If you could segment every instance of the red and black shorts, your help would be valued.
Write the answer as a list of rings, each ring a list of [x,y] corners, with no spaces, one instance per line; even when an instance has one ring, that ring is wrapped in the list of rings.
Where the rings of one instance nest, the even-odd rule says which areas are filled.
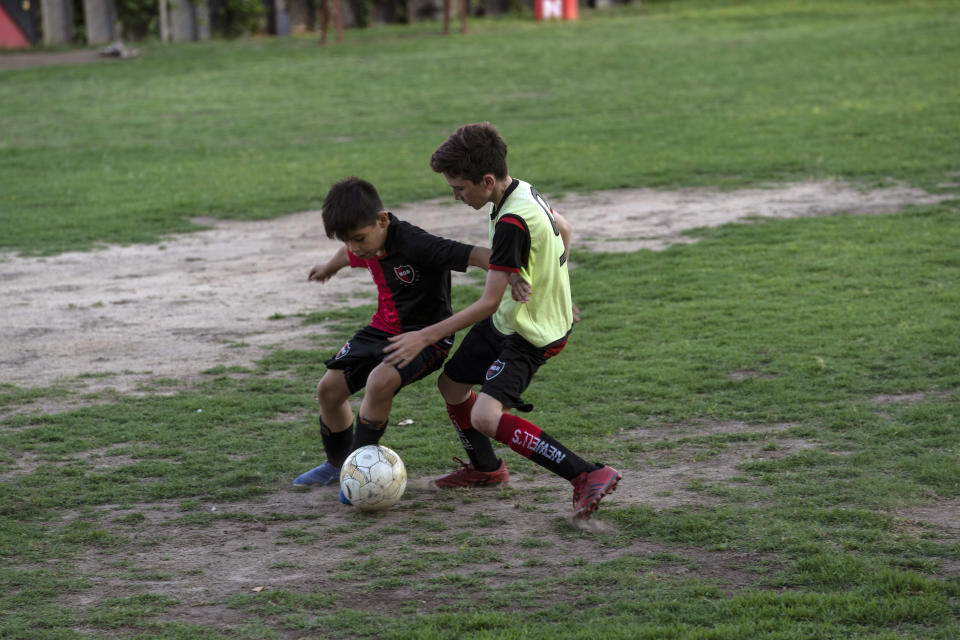
[[[529,412],[534,406],[523,401],[522,394],[530,384],[536,371],[551,357],[557,354],[565,346],[569,333],[558,341],[543,347],[537,347],[517,334],[505,335],[496,330],[491,319],[487,318],[472,327],[444,368],[444,374],[456,383],[482,386],[481,391],[496,399],[506,407]]]
[[[384,349],[389,343],[390,334],[368,325],[357,332],[341,349],[337,355],[325,362],[326,368],[343,370],[350,394],[355,393],[365,387],[368,376],[376,366],[385,358]],[[440,368],[453,345],[453,335],[425,348],[408,365],[397,369],[401,377],[401,388],[426,376]]]

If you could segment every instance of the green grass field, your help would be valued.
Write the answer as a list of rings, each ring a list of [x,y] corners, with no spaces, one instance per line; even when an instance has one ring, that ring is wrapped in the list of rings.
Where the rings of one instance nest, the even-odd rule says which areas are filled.
[[[439,37],[435,25],[350,32],[347,46],[319,48],[314,38],[143,46],[143,56],[123,63],[10,71],[3,74],[0,148],[4,189],[0,195],[1,249],[42,253],[112,242],[153,241],[162,232],[189,229],[192,216],[264,217],[317,207],[330,183],[348,172],[371,177],[387,202],[411,201],[443,193],[426,162],[437,143],[463,122],[485,120],[497,123],[516,153],[511,168],[547,192],[634,186],[733,185],[834,176],[877,185],[892,179],[934,188],[956,169],[957,94],[956,2],[840,2],[658,3],[592,15],[575,24],[475,20],[470,37]]]
[[[600,507],[597,530],[579,530],[563,517],[568,496],[533,487],[441,497],[414,487],[398,508],[379,518],[271,506],[286,495],[306,501],[288,482],[314,460],[317,442],[312,391],[326,356],[370,316],[369,307],[305,316],[305,332],[324,324],[315,350],[277,349],[251,368],[215,368],[191,389],[163,379],[139,394],[85,394],[72,384],[33,388],[0,385],[0,639],[138,638],[221,639],[327,638],[936,639],[960,638],[960,522],[948,519],[960,505],[960,198],[892,215],[766,220],[696,231],[699,243],[628,254],[577,254],[572,286],[584,317],[563,357],[542,370],[527,396],[538,407],[531,418],[577,450],[607,461],[637,478],[733,457],[735,473],[686,487],[700,501],[666,508],[618,502]],[[118,243],[157,242],[165,233],[192,229],[194,216],[264,218],[318,207],[329,183],[349,172],[371,178],[389,203],[446,194],[426,163],[431,151],[459,123],[494,121],[511,145],[511,171],[550,193],[626,187],[745,186],[835,178],[864,187],[904,184],[950,195],[960,191],[960,3],[943,1],[753,2],[658,2],[584,15],[577,24],[536,24],[521,19],[473,20],[467,37],[439,37],[436,25],[349,31],[345,45],[320,48],[309,38],[144,46],[138,60],[82,66],[0,71],[0,250],[0,275],[19,258]],[[431,381],[400,393],[395,412],[423,426],[387,432],[414,476],[429,477],[460,451]],[[187,588],[205,579],[202,557],[224,554],[292,554],[270,570],[308,575],[294,583],[228,595]],[[309,576],[316,558],[336,554],[328,574]],[[178,543],[199,559],[187,570],[176,564]],[[268,546],[244,545],[241,534],[265,533]],[[468,304],[476,289],[461,285],[454,306]],[[50,413],[47,403],[76,407]]]

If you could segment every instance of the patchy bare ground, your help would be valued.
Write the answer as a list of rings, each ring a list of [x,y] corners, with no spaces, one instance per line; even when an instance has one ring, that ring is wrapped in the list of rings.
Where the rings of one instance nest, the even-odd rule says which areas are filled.
[[[509,489],[451,493],[430,490],[426,478],[413,477],[405,500],[388,512],[368,517],[336,502],[336,488],[302,490],[283,485],[261,502],[200,505],[186,514],[173,503],[102,509],[107,528],[128,540],[119,551],[90,552],[75,567],[93,588],[63,595],[63,603],[83,608],[139,593],[168,594],[181,603],[165,617],[229,630],[245,623],[243,611],[229,604],[230,598],[278,591],[338,594],[345,603],[369,601],[371,576],[358,567],[372,557],[422,557],[434,566],[418,572],[411,583],[374,591],[381,612],[429,612],[475,597],[491,597],[486,588],[508,580],[558,578],[574,570],[582,558],[594,561],[626,555],[654,558],[651,571],[660,576],[690,574],[736,589],[776,570],[773,559],[754,555],[644,542],[618,543],[615,525],[601,521],[578,526],[568,520],[570,489],[519,457],[504,452],[514,475]],[[0,257],[0,381],[27,388],[60,384],[91,392],[108,386],[126,394],[161,376],[188,384],[202,371],[218,365],[251,365],[274,346],[307,347],[317,327],[303,327],[298,315],[370,300],[374,292],[367,275],[359,270],[342,273],[324,286],[306,282],[308,267],[330,255],[338,246],[324,236],[317,211],[260,222],[203,221],[211,230],[170,237],[161,246],[128,246],[46,258]],[[894,212],[908,204],[936,202],[940,197],[901,187],[864,192],[836,182],[811,182],[729,192],[701,189],[668,192],[640,189],[559,196],[552,203],[573,222],[575,247],[604,251],[659,250],[673,243],[696,241],[684,231],[753,218]],[[628,461],[623,481],[606,505],[646,505],[654,509],[715,504],[727,499],[703,487],[737,487],[738,466],[746,460],[786,455],[814,445],[789,435],[790,425],[751,426],[738,423],[671,425],[655,431],[623,434],[627,442],[675,441],[666,453],[651,447]],[[436,233],[483,244],[486,225],[479,214],[444,199],[393,209],[396,214]],[[947,501],[901,514],[904,525],[954,541],[959,538],[960,502]],[[762,437],[708,451],[684,438],[746,431]],[[131,461],[102,450],[89,454],[94,465],[125,465]],[[488,570],[479,584],[450,585],[453,577],[470,575],[479,565]],[[31,471],[36,463],[25,455],[0,480]],[[537,592],[541,602],[564,600],[563,586]],[[468,548],[481,555],[456,561],[462,544],[459,534],[471,536]],[[915,400],[911,397],[877,397],[878,406]],[[316,636],[317,631],[289,631],[285,637]],[[956,562],[943,566],[944,575],[960,574]],[[756,372],[736,370],[730,376],[744,380]],[[417,553],[390,554],[401,547]],[[44,410],[58,410],[55,398]]]
[[[370,586],[382,575],[359,567],[373,558],[388,560],[423,557],[431,566],[419,567],[408,584],[379,587],[374,591],[377,611],[427,613],[471,599],[489,597],[489,588],[518,581],[550,581],[547,593],[537,587],[538,603],[564,600],[568,596],[556,580],[576,570],[581,561],[595,562],[625,556],[650,558],[650,573],[660,577],[688,575],[717,582],[724,590],[748,585],[778,569],[775,559],[766,555],[642,541],[617,541],[617,526],[601,521],[578,523],[568,519],[570,488],[526,461],[507,457],[515,465],[509,488],[448,492],[431,489],[424,478],[413,480],[401,504],[385,513],[363,514],[337,503],[335,486],[306,490],[282,487],[261,502],[200,505],[197,510],[184,513],[173,503],[141,505],[132,510],[108,508],[102,514],[110,531],[129,540],[120,564],[117,551],[91,552],[76,566],[94,588],[64,596],[63,601],[72,607],[91,608],[107,598],[146,592],[174,597],[181,603],[169,616],[183,622],[233,627],[243,624],[242,611],[226,605],[230,598],[274,591],[338,594],[344,606],[370,601]],[[618,490],[605,500],[608,505],[645,504],[654,509],[715,504],[721,500],[695,488],[696,483],[727,483],[742,460],[784,456],[811,445],[801,440],[780,435],[790,424],[761,431],[736,423],[702,425],[711,433],[753,432],[767,437],[704,458],[700,447],[679,444],[667,465],[655,453],[624,477]],[[699,434],[681,427],[645,437],[651,442],[678,440]],[[450,589],[443,585],[480,571],[482,581]],[[185,517],[207,522],[183,523]]]
[[[0,256],[0,307],[5,311],[0,331],[0,381],[28,387],[51,385],[81,374],[90,390],[106,386],[128,393],[155,376],[186,380],[215,365],[249,365],[264,356],[264,349],[279,345],[291,348],[308,346],[308,336],[317,332],[316,326],[305,328],[297,315],[369,300],[376,294],[365,272],[347,269],[326,284],[307,283],[306,276],[311,265],[331,255],[338,245],[325,237],[318,212],[310,211],[267,221],[247,222],[203,220],[212,230],[170,237],[161,245],[137,245],[39,258]],[[866,192],[836,182],[812,182],[722,193],[711,189],[668,191],[636,189],[561,196],[551,201],[574,225],[574,247],[605,251],[659,250],[672,243],[693,241],[684,231],[757,217],[786,217],[893,212],[908,204],[934,202],[943,198],[900,186]],[[438,234],[485,245],[486,229],[482,214],[443,198],[393,210],[398,215]]]
[[[367,515],[337,503],[335,486],[302,490],[282,486],[262,501],[222,504],[202,504],[185,513],[174,503],[139,505],[133,509],[103,508],[102,520],[111,532],[128,540],[121,550],[92,551],[77,561],[75,570],[92,585],[90,589],[62,595],[63,604],[85,610],[112,599],[145,593],[167,596],[179,602],[164,618],[223,629],[236,629],[249,622],[245,608],[277,591],[337,596],[338,605],[325,608],[329,615],[341,606],[387,615],[435,612],[496,598],[498,589],[526,585],[526,606],[542,607],[574,597],[560,581],[584,564],[627,556],[647,561],[649,578],[692,577],[713,582],[728,591],[756,584],[782,568],[774,555],[618,538],[618,526],[602,519],[580,524],[568,519],[570,489],[550,475],[503,449],[513,469],[509,488],[447,492],[429,488],[426,478],[413,478],[403,501],[389,511]],[[656,511],[678,507],[713,506],[730,500],[709,490],[741,487],[736,467],[745,461],[783,457],[815,445],[787,434],[790,424],[761,427],[729,422],[664,427],[655,433],[624,433],[624,440],[671,443],[668,459],[654,448],[637,456],[615,492],[605,500],[604,506],[645,505]],[[958,539],[959,500],[901,513],[901,527],[917,536],[934,536],[944,544]],[[688,439],[709,434],[752,433],[758,439],[732,443],[711,451]],[[946,577],[960,574],[957,562],[947,560],[939,572]],[[291,628],[282,637],[326,637]],[[404,576],[403,584],[383,583],[384,578]],[[104,464],[113,464],[108,452],[104,452]]]
[[[70,65],[76,65],[110,61],[119,59],[102,55],[99,50],[91,49],[72,49],[68,51],[51,52],[47,51],[33,51],[18,53],[4,52],[0,57],[0,71],[15,69],[29,68],[41,66]]]

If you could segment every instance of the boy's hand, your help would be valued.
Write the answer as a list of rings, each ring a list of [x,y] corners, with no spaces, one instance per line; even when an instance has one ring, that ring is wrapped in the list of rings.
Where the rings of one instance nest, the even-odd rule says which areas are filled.
[[[384,348],[384,352],[387,354],[383,361],[384,363],[395,367],[399,369],[407,365],[425,348],[431,344],[430,340],[424,337],[421,331],[413,331],[388,337],[390,344]]]
[[[572,308],[573,322],[577,324],[580,320],[580,313],[579,309],[576,304],[572,304]]]
[[[308,275],[308,281],[315,281],[323,283],[331,278],[341,269],[348,267],[350,263],[346,245],[342,245],[332,257],[327,262],[315,264],[311,269]]]
[[[528,301],[530,297],[531,289],[530,284],[523,279],[518,273],[511,273],[509,281],[511,288],[511,293],[513,300],[523,303]]]
[[[328,268],[329,262],[327,263],[317,264],[312,267],[308,275],[308,281],[315,281],[323,283],[331,278],[336,273],[336,269],[332,271]]]

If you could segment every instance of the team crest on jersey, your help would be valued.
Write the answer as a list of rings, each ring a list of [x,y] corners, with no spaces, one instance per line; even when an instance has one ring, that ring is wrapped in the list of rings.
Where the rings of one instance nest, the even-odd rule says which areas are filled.
[[[397,278],[402,282],[406,284],[410,284],[414,282],[416,275],[416,273],[412,266],[408,265],[398,265],[394,267],[394,272]]]
[[[488,381],[494,378],[498,375],[503,371],[505,367],[505,363],[501,360],[495,360],[488,369],[484,378]]]
[[[351,345],[349,341],[341,348],[337,356],[333,359],[338,360],[344,357],[349,353],[351,349]]]

